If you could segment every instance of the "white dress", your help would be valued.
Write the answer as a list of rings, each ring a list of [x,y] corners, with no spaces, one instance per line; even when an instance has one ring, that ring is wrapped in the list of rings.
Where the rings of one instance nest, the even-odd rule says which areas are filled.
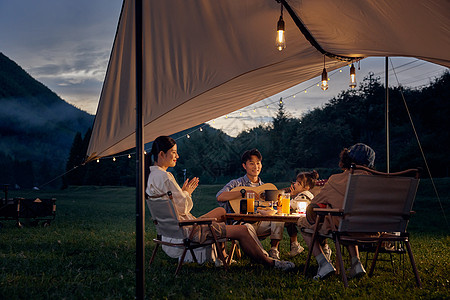
[[[193,202],[191,197],[188,192],[182,190],[171,173],[157,166],[150,166],[150,173],[147,184],[146,193],[150,196],[155,196],[165,194],[169,191],[172,191],[173,202],[179,215],[178,216],[179,220],[185,220],[196,219],[190,212],[193,207]],[[194,250],[198,262],[201,263],[208,261],[215,260],[215,253],[211,247],[211,246],[200,248]],[[165,253],[172,258],[180,258],[183,251],[183,248],[170,247],[163,245],[162,248]],[[162,236],[162,240],[173,243],[183,243],[181,239],[170,238]],[[187,252],[184,261],[187,262],[193,262],[193,258],[189,252]],[[165,197],[168,198],[167,194]]]

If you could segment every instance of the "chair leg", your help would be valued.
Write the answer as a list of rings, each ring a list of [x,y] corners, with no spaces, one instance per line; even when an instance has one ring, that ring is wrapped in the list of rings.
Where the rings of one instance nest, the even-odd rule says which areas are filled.
[[[345,271],[342,254],[341,251],[339,239],[337,236],[335,239],[336,250],[336,254],[339,264],[339,268],[341,272],[341,276],[344,283],[344,287],[347,288],[348,286],[348,282],[347,277],[345,273]]]
[[[230,265],[231,261],[232,260],[237,247],[235,240],[232,240],[232,247],[230,251],[230,252],[229,256],[228,254],[227,265]]]
[[[228,270],[228,265],[226,260],[223,254],[222,249],[219,244],[217,237],[213,229],[212,230],[212,225],[208,225],[211,232],[213,236],[214,240],[218,255],[220,259],[223,263],[225,269]]]
[[[157,242],[156,244],[152,254],[149,264],[149,268],[153,262],[156,255],[156,253],[159,247],[159,245]]]
[[[197,259],[193,249],[191,248],[189,248],[189,250],[193,259],[196,264],[198,264],[198,260]]]
[[[182,265],[184,261],[186,253],[187,253],[188,248],[186,247],[185,247],[183,252],[180,258],[179,257],[179,262],[176,270],[175,275],[176,276],[181,268]]]
[[[382,240],[378,241],[377,246],[372,262],[370,270],[368,274],[368,275],[370,278],[373,274],[375,267],[376,262],[379,254],[379,251],[381,247],[382,241],[380,241]]]
[[[408,253],[410,260],[414,273],[417,285],[420,289],[422,286],[422,285],[418,272],[413,256],[411,248],[409,241],[410,240],[406,240],[405,243]]]
[[[315,243],[317,238],[317,234],[318,228],[320,222],[323,221],[323,217],[317,215],[316,220],[316,222],[314,226],[314,231],[312,236],[312,240],[310,245],[308,245],[308,253],[304,269],[303,274],[305,277],[306,275],[307,270],[309,267],[309,265],[313,250],[313,247]]]

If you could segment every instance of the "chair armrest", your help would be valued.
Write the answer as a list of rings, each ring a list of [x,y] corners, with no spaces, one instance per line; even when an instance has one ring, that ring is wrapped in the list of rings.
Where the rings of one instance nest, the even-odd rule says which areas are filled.
[[[188,220],[179,221],[179,226],[186,226],[195,224],[199,225],[206,224],[212,224],[213,221],[217,221],[217,218],[196,218],[198,219]]]
[[[343,214],[343,209],[339,209],[325,208],[314,208],[313,211],[317,213],[319,215],[326,215],[330,214],[331,215],[338,216]]]

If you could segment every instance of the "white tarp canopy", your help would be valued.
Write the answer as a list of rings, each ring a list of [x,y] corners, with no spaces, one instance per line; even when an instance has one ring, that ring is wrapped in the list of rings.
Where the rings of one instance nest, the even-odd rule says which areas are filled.
[[[275,48],[275,36],[276,24],[280,15],[280,4],[273,0],[143,0],[143,95],[144,141],[148,142],[160,135],[169,135],[242,108],[321,74],[324,56],[306,40],[284,8],[283,16],[286,26],[286,48],[280,52]],[[325,51],[339,55],[354,57],[383,56],[399,56],[414,57],[445,66],[450,67],[450,0],[360,0],[286,0],[314,38]],[[88,151],[89,160],[114,154],[135,147],[136,112],[135,55],[135,13],[133,0],[125,0],[123,6],[107,72],[102,91]],[[344,66],[347,62],[326,58],[326,66],[328,71]]]

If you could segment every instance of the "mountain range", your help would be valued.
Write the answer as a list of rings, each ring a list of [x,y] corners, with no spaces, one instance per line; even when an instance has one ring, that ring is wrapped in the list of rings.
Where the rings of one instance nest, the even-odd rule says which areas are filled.
[[[92,125],[94,116],[89,114],[66,102],[44,85],[35,79],[16,63],[0,52],[0,169],[0,184],[12,184],[26,187],[39,186],[53,179],[64,172],[66,163],[72,143],[77,132],[85,133]]]

